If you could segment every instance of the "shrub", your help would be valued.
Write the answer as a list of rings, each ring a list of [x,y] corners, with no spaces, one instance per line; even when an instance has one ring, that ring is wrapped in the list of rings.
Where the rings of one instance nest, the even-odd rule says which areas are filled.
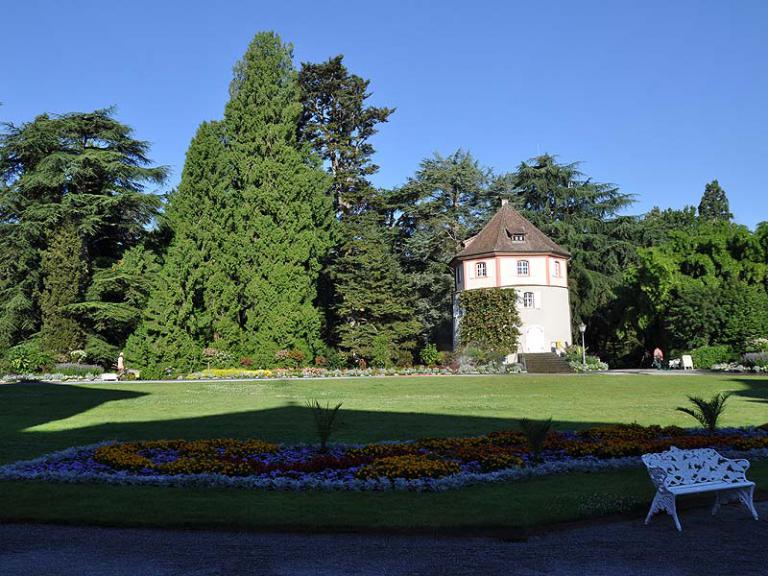
[[[235,358],[231,353],[212,347],[208,347],[203,349],[201,354],[203,361],[207,366],[209,368],[225,368],[234,364]]]
[[[718,421],[725,409],[727,400],[733,394],[730,392],[723,392],[715,395],[708,401],[696,396],[687,396],[693,407],[677,407],[676,410],[682,412],[691,416],[701,423],[708,431],[713,432],[717,429]]]
[[[243,368],[248,368],[252,367],[254,363],[252,359],[249,357],[242,357],[240,360],[240,366],[245,367]]]
[[[593,355],[589,355],[583,356],[583,348],[578,345],[572,345],[567,348],[565,357],[572,369],[578,372],[603,371],[608,370],[609,367],[607,363],[601,361],[600,357]]]
[[[395,363],[397,367],[402,368],[408,368],[413,366],[413,353],[409,350],[403,349],[399,349],[396,354]]]
[[[768,367],[768,352],[751,352],[743,355],[742,360],[743,364],[750,367]]]
[[[440,360],[441,355],[434,343],[428,343],[421,351],[420,356],[422,363],[427,366],[433,366],[437,364]]]
[[[768,352],[768,338],[755,338],[747,343],[747,352]]]
[[[326,356],[322,355],[317,355],[314,359],[314,365],[317,367],[327,367],[328,365],[328,360]]]
[[[97,364],[108,370],[114,366],[117,360],[119,352],[118,348],[97,337],[89,336],[86,341],[86,346],[85,348],[87,361],[92,364]]]
[[[6,369],[18,374],[48,371],[54,364],[55,360],[53,356],[41,350],[39,344],[35,341],[29,341],[13,347],[6,354],[4,363]]]
[[[280,349],[275,354],[274,359],[277,366],[283,368],[297,368],[303,366],[306,356],[301,350],[295,349]]]
[[[329,350],[327,357],[327,365],[329,369],[334,370],[339,370],[347,367],[349,363],[349,358],[347,354],[343,352],[336,350]]]
[[[60,363],[53,366],[53,373],[68,376],[90,376],[102,374],[104,370],[101,366],[76,363]]]
[[[392,366],[392,350],[389,337],[385,334],[378,334],[373,338],[371,352],[371,365],[380,368],[386,368]]]
[[[69,354],[71,361],[77,364],[80,364],[86,359],[87,355],[86,351],[81,349],[72,350]]]
[[[730,346],[724,345],[718,345],[714,346],[703,346],[690,351],[695,368],[710,369],[714,364],[727,363],[734,359],[734,353]]]

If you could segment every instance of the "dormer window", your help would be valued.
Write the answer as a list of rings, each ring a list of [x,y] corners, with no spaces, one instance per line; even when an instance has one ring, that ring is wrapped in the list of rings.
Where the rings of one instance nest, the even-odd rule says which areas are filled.
[[[509,239],[513,242],[520,243],[525,242],[525,232],[519,231],[513,232],[507,229],[506,232]]]
[[[487,267],[485,262],[478,262],[476,265],[476,277],[480,278],[481,277],[487,277]]]

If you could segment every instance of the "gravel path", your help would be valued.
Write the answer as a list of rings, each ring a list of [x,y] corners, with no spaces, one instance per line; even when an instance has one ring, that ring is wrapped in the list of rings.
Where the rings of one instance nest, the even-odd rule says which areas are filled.
[[[704,510],[687,510],[680,515],[685,531],[678,535],[668,517],[658,516],[648,528],[639,520],[602,523],[532,537],[527,542],[508,542],[492,538],[371,535],[302,535],[100,528],[28,525],[0,525],[0,576],[58,576],[283,575],[441,575],[514,575],[729,576],[768,575],[768,502],[757,506],[763,518],[757,523],[739,509],[726,508],[714,519]]]

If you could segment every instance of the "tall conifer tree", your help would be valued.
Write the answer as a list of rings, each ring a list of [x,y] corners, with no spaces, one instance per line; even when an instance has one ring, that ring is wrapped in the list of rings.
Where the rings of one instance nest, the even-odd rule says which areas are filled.
[[[303,110],[301,135],[324,159],[333,178],[332,193],[339,223],[338,241],[323,274],[324,302],[328,314],[330,339],[355,357],[373,361],[374,340],[387,343],[389,358],[378,358],[388,364],[394,360],[407,362],[409,352],[415,345],[421,326],[414,318],[415,300],[413,291],[393,248],[393,235],[376,212],[380,202],[380,195],[367,178],[379,170],[372,160],[374,149],[369,140],[377,131],[378,124],[386,122],[395,109],[366,105],[370,96],[369,81],[350,73],[344,65],[342,55],[319,64],[303,63],[299,77],[302,93]],[[391,353],[397,349],[403,351],[398,359]]]
[[[292,64],[292,49],[273,33],[260,33],[254,38],[242,60],[237,64],[224,119],[227,135],[229,161],[233,170],[233,187],[237,198],[234,224],[237,230],[234,247],[238,256],[238,273],[244,334],[243,351],[249,353],[260,364],[269,364],[280,348],[297,348],[309,356],[320,347],[321,318],[316,305],[318,277],[322,262],[331,246],[331,231],[334,220],[332,202],[328,192],[331,182],[309,146],[298,141],[298,131],[302,110],[297,75]]]
[[[320,348],[320,313],[315,305],[320,266],[331,244],[331,230],[334,222],[329,179],[308,144],[299,142],[298,135],[302,107],[291,51],[273,32],[256,35],[242,59],[236,66],[223,122],[202,124],[190,147],[180,187],[169,199],[166,221],[174,235],[142,326],[130,342],[129,355],[140,363],[153,368],[191,369],[219,353],[229,359],[248,356],[259,366],[273,365],[277,350],[295,347],[309,357]]]
[[[143,321],[138,330],[129,340],[126,349],[128,361],[137,363],[151,371],[178,368],[190,369],[202,365],[202,350],[218,338],[215,326],[225,324],[225,320],[214,321],[214,311],[206,304],[215,300],[220,307],[226,304],[213,296],[227,292],[235,280],[227,274],[228,255],[223,252],[227,237],[231,233],[233,217],[227,193],[229,185],[222,126],[215,122],[204,122],[199,128],[189,147],[180,185],[170,196],[164,218],[173,235],[165,260],[147,304]],[[240,337],[239,330],[226,330],[226,339],[220,344],[224,347],[237,349]]]
[[[699,205],[698,210],[699,216],[705,220],[724,221],[730,221],[733,217],[729,207],[729,203],[725,191],[719,184],[718,180],[716,179],[707,184]]]
[[[41,329],[41,338],[44,349],[53,353],[64,355],[84,345],[84,333],[78,322],[67,314],[66,306],[77,303],[80,299],[87,274],[87,264],[83,257],[83,243],[74,224],[66,223],[53,234],[48,247],[41,255],[41,269],[43,277],[43,289],[40,299],[42,324]]]

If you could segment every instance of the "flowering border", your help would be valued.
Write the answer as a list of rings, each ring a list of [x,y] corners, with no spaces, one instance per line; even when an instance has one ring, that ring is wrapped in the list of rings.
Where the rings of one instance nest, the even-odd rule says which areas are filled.
[[[376,479],[324,480],[309,478],[296,479],[290,478],[235,477],[219,474],[137,475],[125,470],[110,472],[38,472],[34,468],[66,459],[76,458],[99,447],[118,443],[113,440],[89,445],[68,448],[33,459],[21,461],[0,467],[0,480],[34,480],[67,483],[103,483],[115,485],[142,485],[176,487],[222,487],[293,491],[319,490],[328,491],[410,491],[421,492],[430,491],[439,492],[478,484],[522,480],[572,472],[593,472],[642,467],[640,456],[600,459],[590,456],[559,462],[548,462],[520,468],[516,467],[490,472],[463,472],[446,477],[410,480],[399,478],[392,480],[381,478]],[[768,459],[768,447],[744,451],[720,450],[725,456],[755,460]]]

